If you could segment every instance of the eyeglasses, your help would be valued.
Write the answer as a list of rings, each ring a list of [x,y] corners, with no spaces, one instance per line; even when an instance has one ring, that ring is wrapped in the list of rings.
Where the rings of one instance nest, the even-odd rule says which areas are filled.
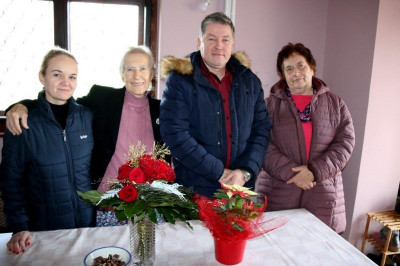
[[[284,71],[286,74],[290,74],[296,71],[301,71],[305,69],[306,65],[307,64],[301,63],[296,64],[298,65],[292,65],[285,67]]]

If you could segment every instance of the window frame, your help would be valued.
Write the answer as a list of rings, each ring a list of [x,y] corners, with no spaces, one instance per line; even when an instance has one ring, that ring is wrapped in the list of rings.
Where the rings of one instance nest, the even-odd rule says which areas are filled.
[[[156,63],[158,61],[157,54],[158,18],[157,20],[158,8],[158,0],[53,0],[54,16],[54,44],[69,50],[70,46],[69,39],[69,25],[68,21],[69,7],[69,2],[79,2],[111,4],[134,4],[139,6],[139,24],[140,26],[138,40],[138,45],[145,45],[149,47],[153,54]],[[158,88],[157,83],[157,79],[153,79],[153,88]],[[150,93],[154,97],[158,93],[154,90]]]
[[[69,22],[68,24],[69,6],[69,2],[81,2],[105,4],[133,4],[139,6],[139,23],[140,27],[139,31],[138,42],[141,45],[147,45],[153,52],[157,51],[156,42],[158,31],[157,22],[158,24],[157,18],[158,0],[52,0],[54,9],[54,42],[55,44],[68,50],[70,46],[69,39]]]
[[[69,50],[69,22],[68,18],[69,10],[69,2],[79,2],[111,4],[134,4],[139,6],[139,14],[140,24],[138,43],[146,45],[150,48],[155,58],[155,62],[157,62],[157,54],[158,18],[158,0],[51,0],[53,3],[54,25],[54,44]],[[6,114],[4,110],[0,110],[0,138],[3,137],[5,126],[5,117],[1,117]],[[157,88],[157,84],[153,84],[153,88]],[[45,2],[50,0],[41,0]]]

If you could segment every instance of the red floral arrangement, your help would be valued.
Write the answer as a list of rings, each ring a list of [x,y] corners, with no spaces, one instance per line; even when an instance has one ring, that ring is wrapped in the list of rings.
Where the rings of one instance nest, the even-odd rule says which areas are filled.
[[[151,155],[143,155],[138,158],[137,162],[128,161],[119,168],[118,175],[117,179],[122,182],[128,181],[136,183],[136,184],[151,183],[155,180],[164,180],[168,182],[173,183],[176,177],[175,173],[170,165],[163,160],[155,158]]]
[[[250,239],[259,236],[275,229],[285,224],[288,220],[284,217],[280,217],[266,221],[262,220],[267,204],[267,197],[264,204],[257,204],[252,201],[258,194],[252,191],[248,188],[235,185],[231,185],[221,184],[222,189],[219,189],[214,195],[214,199],[210,199],[206,197],[199,197],[196,201],[198,205],[199,216],[203,223],[210,231],[212,235],[216,238],[222,239],[231,242]]]
[[[164,145],[160,146],[154,145],[152,154],[145,154],[145,146],[138,142],[138,145],[129,147],[128,161],[119,167],[117,179],[111,186],[112,189],[104,193],[100,193],[95,190],[88,191],[84,193],[78,191],[78,194],[87,201],[94,205],[101,207],[110,206],[114,209],[116,217],[121,220],[131,219],[133,223],[140,221],[146,216],[155,223],[157,223],[157,215],[162,215],[165,220],[172,223],[177,219],[184,221],[191,227],[187,220],[198,219],[197,205],[192,201],[193,191],[178,184],[173,184],[176,177],[174,170],[164,159],[165,155],[169,155],[169,151]]]
[[[175,173],[172,168],[167,162],[152,155],[145,154],[140,156],[136,159],[128,161],[119,168],[118,173],[117,179],[123,186],[119,193],[119,198],[127,202],[131,202],[137,199],[138,192],[136,188],[136,184],[150,184],[156,180],[167,181],[165,182],[173,183],[176,177]]]

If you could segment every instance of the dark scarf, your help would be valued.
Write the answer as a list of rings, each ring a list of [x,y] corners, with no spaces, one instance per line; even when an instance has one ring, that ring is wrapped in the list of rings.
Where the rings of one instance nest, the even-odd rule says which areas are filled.
[[[305,110],[301,111],[296,107],[297,111],[298,114],[301,121],[302,122],[310,122],[311,120],[311,102],[303,109]],[[295,106],[296,106],[291,94],[290,90],[287,88],[285,91],[285,92],[287,96]],[[314,95],[316,91],[313,87],[313,93]]]

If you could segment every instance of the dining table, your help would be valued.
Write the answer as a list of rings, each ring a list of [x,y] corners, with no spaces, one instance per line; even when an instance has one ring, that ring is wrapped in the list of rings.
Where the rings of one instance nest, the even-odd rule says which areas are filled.
[[[242,262],[236,265],[256,266],[265,265],[277,266],[282,265],[316,265],[320,266],[333,265],[341,266],[348,265],[377,265],[351,244],[308,211],[304,209],[287,210],[264,213],[263,221],[279,217],[287,218],[287,223],[276,229],[258,237],[248,240]],[[32,243],[25,252],[18,255],[13,254],[7,250],[6,245],[12,233],[0,233],[0,265],[41,265],[82,265],[86,255],[95,249],[107,246],[116,246],[130,250],[129,229],[128,225],[108,227],[98,227],[32,232]],[[156,232],[155,265],[171,266],[184,265],[197,265],[201,266],[214,265],[224,265],[215,260],[214,243],[213,238],[208,229],[202,225],[202,221],[189,221],[193,228],[192,230],[183,222],[156,224]]]

